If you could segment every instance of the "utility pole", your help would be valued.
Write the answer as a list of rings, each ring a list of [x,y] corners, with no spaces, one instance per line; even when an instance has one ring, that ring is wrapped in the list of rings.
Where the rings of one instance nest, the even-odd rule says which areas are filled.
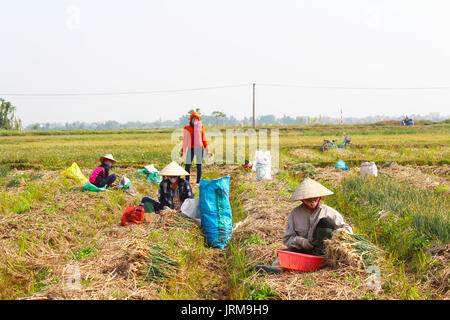
[[[252,119],[253,128],[256,128],[255,121],[255,83],[253,83],[253,121]]]

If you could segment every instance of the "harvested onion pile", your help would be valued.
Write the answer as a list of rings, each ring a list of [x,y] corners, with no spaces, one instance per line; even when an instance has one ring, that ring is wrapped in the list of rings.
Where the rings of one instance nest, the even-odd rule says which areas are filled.
[[[342,264],[362,268],[366,268],[371,265],[375,265],[380,258],[381,260],[381,250],[376,247],[360,235],[349,234],[343,229],[337,229],[333,234],[331,239],[324,240],[325,254],[324,258],[327,262],[327,263],[333,267],[338,267]]]
[[[179,215],[180,213],[176,210],[168,208],[170,207],[165,207],[164,209],[159,212],[160,217],[156,224],[157,229],[158,228],[167,229],[174,223],[175,216]]]

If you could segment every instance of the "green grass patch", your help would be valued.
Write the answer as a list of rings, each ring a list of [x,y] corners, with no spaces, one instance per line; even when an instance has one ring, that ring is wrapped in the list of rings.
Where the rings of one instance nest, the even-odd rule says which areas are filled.
[[[245,235],[239,239],[245,244],[243,245],[252,245],[250,244],[262,245],[266,243],[260,238],[262,237],[256,234],[247,234],[249,235]]]
[[[72,259],[77,260],[81,260],[86,258],[96,253],[96,248],[92,245],[73,252],[72,253]]]
[[[413,262],[423,258],[418,256],[428,247],[434,244],[448,244],[449,229],[448,198],[441,195],[437,195],[432,191],[427,191],[415,189],[409,185],[399,183],[386,177],[371,177],[358,175],[348,177],[342,180],[343,190],[335,190],[336,195],[326,199],[328,204],[342,213],[360,233],[367,235],[370,240],[388,252],[390,259],[401,265],[405,263],[414,268],[418,265]],[[379,213],[383,210],[391,213],[382,218]]]
[[[409,220],[417,231],[431,240],[439,240],[443,244],[449,243],[450,237],[450,222],[448,209],[450,206],[449,198],[435,193],[431,191],[417,189],[407,184],[401,184],[392,179],[382,176],[375,178],[364,176],[353,176],[343,180],[342,183],[344,190],[349,193],[349,197],[359,201],[363,199],[368,202],[371,206],[387,211],[391,211],[401,218]]]
[[[437,188],[436,186],[434,190],[435,192],[435,193],[439,195],[444,194],[448,191],[448,186],[437,186]]]
[[[27,198],[25,197],[18,197],[13,200],[13,204],[11,210],[13,213],[17,214],[21,214],[26,212],[30,210],[31,206],[31,204]]]
[[[35,293],[41,291],[46,285],[45,280],[50,277],[51,277],[52,274],[50,269],[48,268],[42,268],[35,273],[34,277],[34,281],[32,289],[32,292]]]
[[[315,286],[314,275],[315,274],[305,274],[303,277],[303,284],[309,289],[314,287]]]
[[[20,177],[16,177],[11,180],[6,184],[7,188],[12,188],[20,186],[21,179]]]
[[[0,178],[4,178],[7,177],[8,173],[10,172],[10,168],[9,167],[0,165]]]
[[[279,294],[275,291],[268,285],[265,283],[258,283],[251,285],[249,288],[248,294],[246,298],[249,300],[268,300],[273,299],[279,297]]]
[[[251,185],[242,184],[240,183],[241,179],[242,172],[240,170],[238,174],[234,175],[230,181],[230,204],[232,211],[233,224],[245,219],[246,213],[243,208],[242,201],[243,197],[247,190],[251,189]]]

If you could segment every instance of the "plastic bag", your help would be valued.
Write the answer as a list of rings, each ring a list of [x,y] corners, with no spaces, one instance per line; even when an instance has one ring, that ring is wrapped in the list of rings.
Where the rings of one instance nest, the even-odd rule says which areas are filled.
[[[162,181],[162,177],[159,175],[159,171],[155,171],[157,172],[150,172],[147,177],[147,180],[151,182],[153,184],[158,184]]]
[[[140,206],[128,206],[125,211],[123,215],[121,220],[121,224],[122,226],[126,226],[132,224],[140,224],[144,222],[144,207]]]
[[[377,177],[377,167],[375,163],[373,162],[364,162],[361,164],[360,173],[361,175],[365,174]]]
[[[124,190],[127,190],[131,185],[131,181],[126,177],[123,177],[120,181],[118,186],[120,186],[118,187]]]
[[[82,186],[83,188],[84,189],[89,191],[98,192],[106,191],[107,188],[105,184],[105,186],[101,188],[97,187],[91,183],[89,182]]]
[[[194,219],[201,219],[200,202],[200,201],[196,199],[191,199],[189,198],[184,200],[183,204],[181,206],[181,212],[187,216]]]
[[[343,160],[340,160],[336,162],[335,167],[336,169],[345,170],[350,170],[349,168]]]
[[[252,167],[252,170],[256,171],[256,179],[257,181],[264,180],[270,180],[271,178],[271,158],[270,151],[266,151],[258,150],[255,153],[255,160]]]
[[[205,235],[207,244],[210,246],[223,249],[228,245],[232,235],[232,213],[229,198],[229,183],[230,177],[223,177],[218,179],[208,181],[206,180],[200,180],[200,184],[199,188],[200,192],[200,200],[201,222]]]
[[[145,167],[145,168],[138,171],[140,173],[146,175],[148,181],[152,183],[153,184],[158,184],[162,181],[162,177],[159,175],[159,171],[157,171],[153,165]],[[155,171],[149,171],[150,168],[150,170],[155,169]]]
[[[158,172],[158,171],[154,166],[152,163],[151,165],[149,165],[145,167],[144,167],[149,173],[152,172]]]
[[[86,178],[81,171],[78,165],[74,162],[69,168],[61,172],[62,175],[68,178],[74,179],[75,180],[81,184],[85,184],[89,182],[89,179]]]

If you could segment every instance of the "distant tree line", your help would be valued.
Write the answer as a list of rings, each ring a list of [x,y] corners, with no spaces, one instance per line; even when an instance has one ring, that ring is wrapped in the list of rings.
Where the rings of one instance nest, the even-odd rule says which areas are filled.
[[[116,121],[109,121],[88,123],[78,121],[64,124],[58,123],[37,123],[27,126],[24,130],[88,130],[92,129],[99,130],[124,129],[140,129],[163,128],[174,128],[184,126],[188,124],[190,112],[195,111],[201,115],[201,120],[204,125],[208,127],[247,127],[252,125],[252,117],[245,117],[242,119],[238,119],[233,116],[228,116],[224,113],[220,111],[214,111],[209,115],[203,114],[199,108],[195,108],[190,110],[176,120],[159,120],[151,122],[131,121],[124,123],[120,123]],[[284,125],[332,124],[339,124],[342,119],[325,116],[312,117],[308,116],[301,116],[293,117],[289,116],[277,117],[271,114],[258,116],[255,121],[257,126]],[[396,120],[401,121],[405,116],[394,116],[390,117],[386,116],[371,116],[363,118],[349,117],[342,118],[343,122],[347,124],[358,123],[372,123],[383,120]],[[430,120],[437,121],[446,119],[436,115],[429,116],[413,115],[408,116],[418,120]]]

